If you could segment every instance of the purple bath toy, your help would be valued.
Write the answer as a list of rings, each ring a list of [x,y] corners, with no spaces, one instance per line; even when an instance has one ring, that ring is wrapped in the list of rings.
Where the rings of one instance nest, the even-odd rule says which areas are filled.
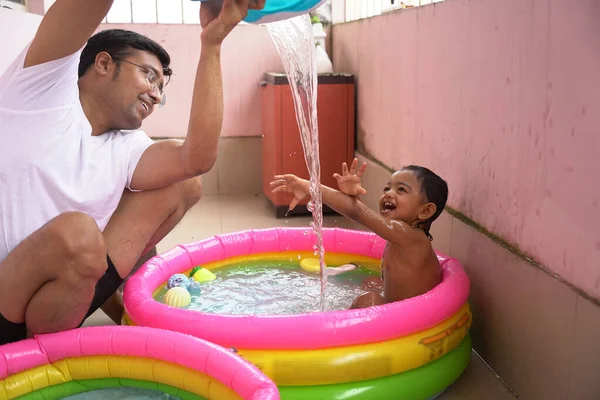
[[[170,289],[176,287],[181,287],[187,289],[190,283],[189,279],[186,275],[182,274],[173,274],[169,279],[167,284],[167,288]]]

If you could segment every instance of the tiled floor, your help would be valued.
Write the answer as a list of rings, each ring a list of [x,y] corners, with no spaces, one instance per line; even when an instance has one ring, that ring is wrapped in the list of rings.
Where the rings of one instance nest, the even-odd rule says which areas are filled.
[[[311,217],[298,217],[287,219],[275,219],[263,196],[244,196],[229,195],[227,196],[206,196],[193,208],[189,212],[179,224],[157,247],[159,253],[166,251],[178,244],[197,241],[213,235],[254,228],[265,228],[279,226],[308,226]],[[445,400],[506,400],[515,399],[514,395],[496,376],[477,355],[473,352],[472,362],[460,379],[438,399]],[[339,216],[325,216],[324,225],[330,227],[340,227],[354,229],[363,229],[360,225]],[[89,318],[85,325],[98,325],[111,324],[110,320],[101,312],[97,312]]]

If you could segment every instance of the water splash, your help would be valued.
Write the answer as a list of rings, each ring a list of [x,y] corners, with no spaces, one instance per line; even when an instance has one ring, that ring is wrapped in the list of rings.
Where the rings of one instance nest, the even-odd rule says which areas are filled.
[[[324,260],[325,251],[323,246],[322,233],[323,218],[322,207],[322,197],[320,187],[319,139],[317,117],[317,69],[314,48],[314,39],[309,15],[305,14],[294,18],[267,24],[269,32],[275,43],[277,50],[281,57],[292,91],[296,113],[296,117],[304,150],[304,154],[310,177],[310,186],[311,202],[307,205],[313,216],[312,227],[316,237],[316,247],[320,262],[321,288],[321,298],[320,305],[321,311],[326,310],[326,301],[325,292],[327,284],[326,266]]]

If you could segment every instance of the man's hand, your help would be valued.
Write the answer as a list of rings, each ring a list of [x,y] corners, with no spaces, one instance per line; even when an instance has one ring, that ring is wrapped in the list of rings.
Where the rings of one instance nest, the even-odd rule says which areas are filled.
[[[358,196],[366,193],[366,190],[361,185],[361,178],[367,166],[364,162],[358,170],[358,159],[354,157],[354,159],[349,172],[346,162],[342,163],[342,176],[336,173],[332,176],[337,180],[340,191],[345,194],[351,196]]]
[[[219,46],[225,38],[247,15],[249,9],[263,9],[266,0],[224,0],[221,8],[219,2],[203,2],[200,7],[200,20],[202,28],[202,41],[203,45],[215,45]]]
[[[293,210],[299,202],[305,199],[310,193],[310,182],[300,178],[292,174],[287,174],[283,175],[276,175],[274,180],[270,184],[273,193],[278,192],[282,192],[293,193],[295,197],[290,204],[289,209]]]

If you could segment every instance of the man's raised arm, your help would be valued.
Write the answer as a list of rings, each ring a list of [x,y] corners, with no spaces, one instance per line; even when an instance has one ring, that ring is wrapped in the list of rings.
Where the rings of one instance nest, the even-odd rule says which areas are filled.
[[[81,49],[96,30],[109,11],[114,0],[56,0],[44,17],[30,47],[25,61],[24,68],[33,66],[65,57]]]

